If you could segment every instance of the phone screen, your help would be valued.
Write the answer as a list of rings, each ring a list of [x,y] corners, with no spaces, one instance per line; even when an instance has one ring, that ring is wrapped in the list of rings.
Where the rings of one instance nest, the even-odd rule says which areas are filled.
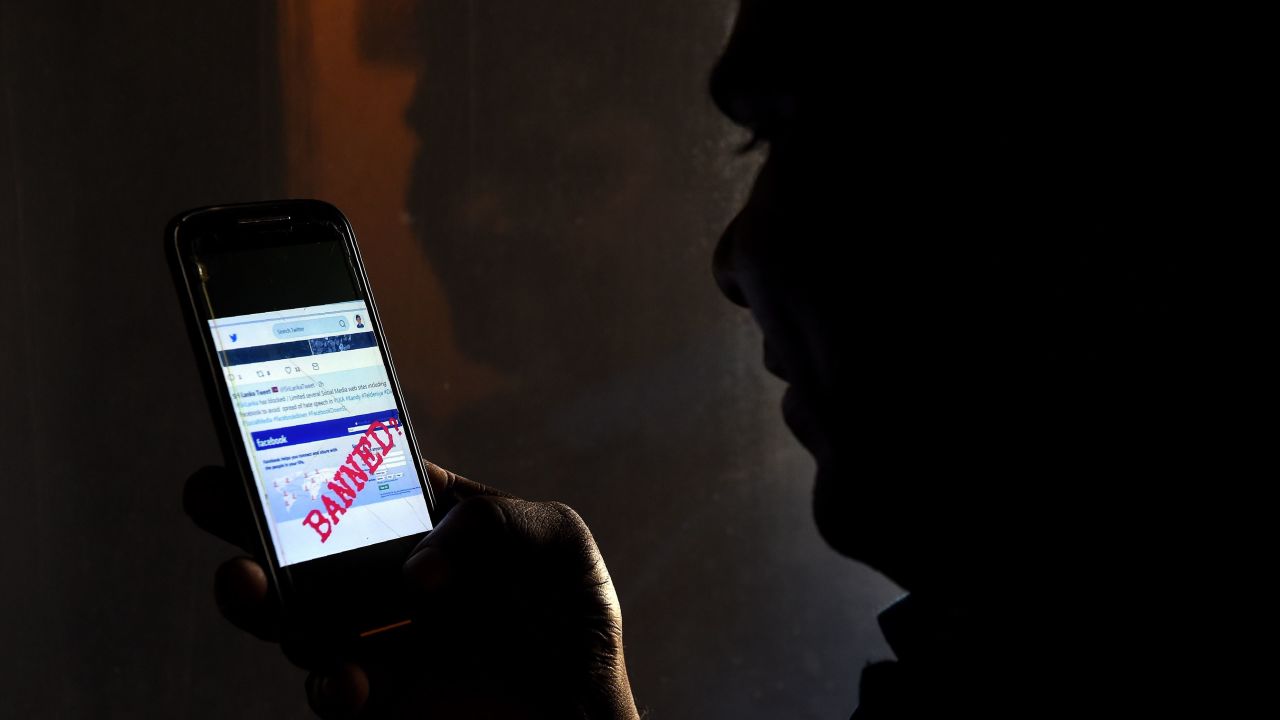
[[[352,301],[211,319],[208,323],[280,565],[286,566],[426,531],[432,526],[415,463],[408,457],[400,415],[365,302]]]
[[[275,567],[301,566],[279,576],[290,594],[331,597],[333,572],[368,575],[362,583],[382,581],[386,563],[402,561],[408,543],[432,528],[430,493],[357,247],[348,222],[335,207],[315,200],[289,200],[199,209],[175,218],[168,246],[181,293],[190,298],[195,322],[191,327],[198,354],[210,362],[207,389],[214,393],[215,414],[236,417],[225,425],[226,450],[246,472],[247,492],[256,495],[261,533],[271,544]]]

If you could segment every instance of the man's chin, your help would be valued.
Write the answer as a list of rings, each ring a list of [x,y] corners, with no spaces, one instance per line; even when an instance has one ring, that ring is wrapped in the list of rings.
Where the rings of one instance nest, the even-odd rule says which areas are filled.
[[[832,477],[833,473],[820,466],[816,475],[813,493],[813,512],[816,525],[824,541],[838,552],[854,559],[863,560],[863,540],[855,514],[855,502],[847,482],[843,482],[838,478]]]
[[[895,541],[893,537],[893,528],[887,525],[887,517],[893,508],[878,506],[873,497],[855,492],[857,486],[850,477],[827,470],[820,466],[815,481],[813,496],[813,510],[816,526],[823,540],[840,554],[868,565],[901,585],[901,578],[897,577],[898,563],[894,559]]]

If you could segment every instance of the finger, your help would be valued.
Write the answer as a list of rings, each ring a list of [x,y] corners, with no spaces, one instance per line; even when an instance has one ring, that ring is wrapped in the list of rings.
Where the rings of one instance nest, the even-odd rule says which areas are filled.
[[[411,588],[422,597],[427,597],[447,586],[453,578],[455,567],[450,555],[459,555],[460,551],[450,552],[459,546],[470,554],[483,554],[504,540],[507,511],[502,506],[519,502],[511,498],[477,495],[458,502],[435,528],[420,542],[404,565],[404,572]]]
[[[526,558],[540,557],[545,569],[595,579],[603,573],[603,566],[589,529],[578,514],[569,506],[555,502],[531,502],[504,496],[486,496],[472,496],[457,504],[432,531],[426,535],[405,563],[404,570],[411,588],[427,596],[460,580],[459,572],[467,567],[483,576],[493,576],[496,563],[518,570]]]
[[[257,534],[253,524],[253,512],[241,481],[224,468],[211,466],[200,469],[188,478],[184,487],[183,502],[185,511],[198,527],[250,553],[258,552]]]
[[[216,603],[223,616],[239,628],[265,641],[276,642],[280,638],[279,615],[276,599],[270,594],[268,578],[260,565],[249,557],[238,557],[223,563],[215,573],[214,592]]]
[[[423,460],[438,508],[441,513],[447,513],[459,503],[471,497],[488,496],[504,498],[511,498],[511,495],[465,478],[434,464]]]
[[[317,715],[328,720],[356,717],[367,701],[369,694],[369,683],[368,676],[360,666],[350,663],[345,663],[330,672],[309,674],[306,683],[306,692],[310,707]]]

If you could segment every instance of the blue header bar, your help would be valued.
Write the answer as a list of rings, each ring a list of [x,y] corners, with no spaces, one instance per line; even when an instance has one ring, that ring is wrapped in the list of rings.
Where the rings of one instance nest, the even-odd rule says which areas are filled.
[[[387,422],[391,418],[399,421],[397,409],[388,409],[383,411],[307,424],[261,431],[250,433],[256,450],[264,450],[336,438],[356,434],[349,428],[358,427],[363,429],[377,421]]]
[[[373,332],[361,332],[352,334],[337,335],[307,340],[292,341],[234,349],[225,349],[218,354],[223,367],[260,362],[280,360],[367,348],[376,346]]]

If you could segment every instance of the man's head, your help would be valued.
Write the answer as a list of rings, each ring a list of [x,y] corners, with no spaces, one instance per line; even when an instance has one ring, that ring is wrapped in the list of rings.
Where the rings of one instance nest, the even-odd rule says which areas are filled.
[[[1139,99],[1124,91],[1132,66],[1124,47],[1099,40],[1085,56],[1071,51],[1069,24],[1023,44],[1011,27],[982,17],[962,21],[859,11],[838,19],[782,1],[744,0],[733,35],[711,79],[712,96],[725,114],[750,130],[769,153],[749,200],[725,233],[715,255],[715,278],[729,299],[749,307],[765,335],[765,365],[789,383],[784,406],[785,421],[818,461],[813,507],[820,531],[834,548],[874,566],[908,589],[964,592],[964,586],[1025,578],[1061,558],[1088,558],[1112,532],[1108,512],[1122,517],[1144,490],[1120,469],[1157,444],[1171,418],[1161,384],[1174,373],[1167,353],[1176,335],[1186,270],[1176,239],[1195,225],[1185,209],[1186,168],[1173,169],[1166,144],[1179,129],[1150,125],[1170,98],[1153,78]],[[1141,218],[1173,218],[1181,211],[1184,227],[1141,226]],[[1161,247],[1138,242],[1147,234],[1159,234]]]

